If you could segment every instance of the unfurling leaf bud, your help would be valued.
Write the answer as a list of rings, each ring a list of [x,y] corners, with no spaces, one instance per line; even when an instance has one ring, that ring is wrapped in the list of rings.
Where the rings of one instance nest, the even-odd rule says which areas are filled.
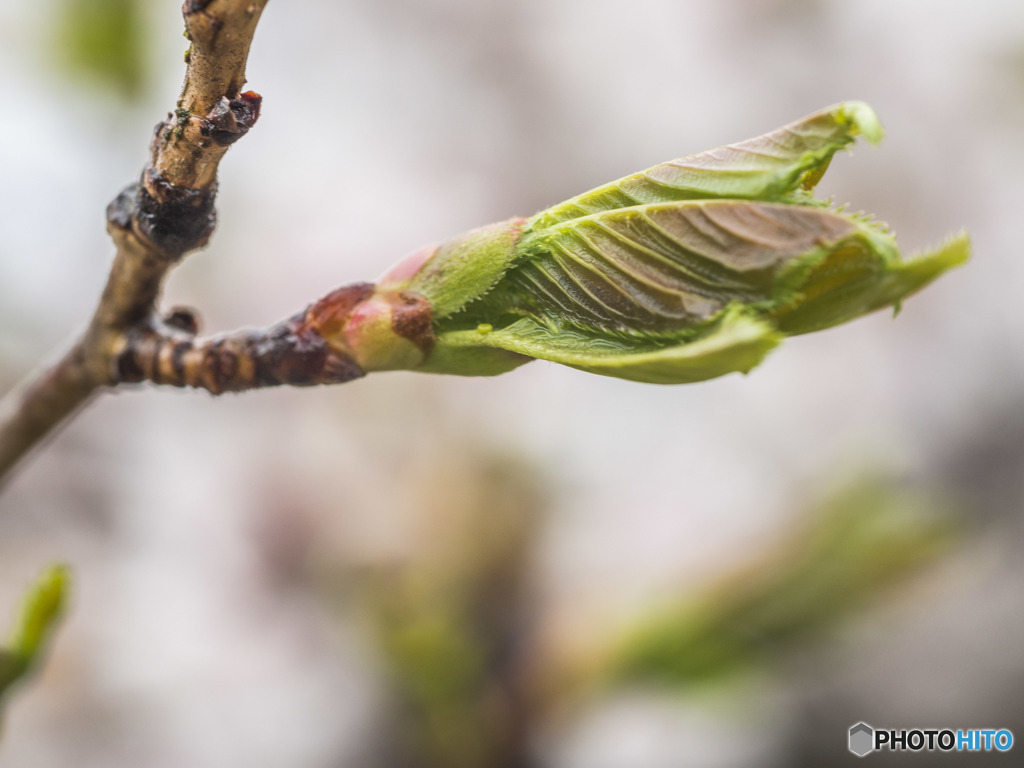
[[[814,198],[813,192],[835,153],[861,136],[876,144],[882,137],[881,125],[868,105],[850,101],[822,111],[763,136],[657,166],[558,204],[528,219],[515,219],[475,230],[436,247],[420,250],[386,274],[375,288],[360,321],[351,319],[335,338],[365,369],[400,368],[466,375],[494,375],[533,359],[544,359],[591,372],[651,383],[686,383],[753,368],[783,337],[822,329],[899,302],[968,257],[970,243],[962,233],[934,251],[905,261],[886,226]],[[409,334],[395,331],[394,311],[421,296],[430,322],[430,340],[408,345]]]
[[[12,633],[7,647],[0,647],[0,698],[14,684],[37,665],[48,641],[66,606],[70,580],[67,568],[62,566],[52,566],[43,573],[25,597],[19,620]]]

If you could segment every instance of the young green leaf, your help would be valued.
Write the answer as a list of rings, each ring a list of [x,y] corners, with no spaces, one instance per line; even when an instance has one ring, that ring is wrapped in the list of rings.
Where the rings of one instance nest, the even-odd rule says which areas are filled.
[[[567,220],[603,211],[645,204],[694,199],[733,198],[778,201],[788,197],[800,198],[799,191],[814,189],[834,154],[862,135],[874,145],[882,139],[883,130],[873,110],[863,102],[845,102],[825,109],[762,136],[662,164],[603,186],[548,209],[535,217],[532,227],[542,229]]]
[[[495,375],[537,358],[600,374],[653,383],[688,383],[753,368],[783,337],[822,329],[899,302],[970,256],[968,239],[963,233],[933,252],[904,261],[893,237],[883,226],[815,199],[811,193],[836,153],[862,135],[873,143],[881,140],[882,128],[872,109],[859,101],[833,106],[761,137],[656,166],[555,205],[527,220],[515,219],[479,229],[411,256],[383,277],[369,300],[382,305],[429,307],[432,336],[427,343],[419,333],[413,350],[390,312],[376,311],[375,334],[354,333],[344,318],[329,323],[341,331],[327,338],[371,371],[407,367],[422,371],[466,375]],[[362,349],[371,343],[388,349]]]
[[[699,337],[685,344],[662,340],[607,336],[603,337],[574,329],[549,327],[531,318],[523,318],[504,328],[449,332],[439,335],[434,355],[421,369],[433,371],[432,365],[444,365],[439,371],[464,375],[488,375],[487,371],[474,371],[468,366],[479,359],[478,350],[484,345],[515,354],[493,359],[494,372],[502,372],[535,358],[559,363],[588,372],[648,383],[666,384],[695,382],[737,371],[746,372],[756,366],[784,337],[771,326],[737,307],[726,312]]]
[[[69,578],[67,569],[62,566],[54,566],[45,571],[26,595],[19,620],[15,626],[8,646],[0,651],[0,697],[4,694],[11,686],[36,666],[55,627],[63,613],[66,604]]]

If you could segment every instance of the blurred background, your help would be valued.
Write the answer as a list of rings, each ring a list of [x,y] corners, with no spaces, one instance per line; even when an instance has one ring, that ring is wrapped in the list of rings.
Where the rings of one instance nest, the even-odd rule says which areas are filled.
[[[209,331],[275,322],[340,284],[375,277],[409,251],[481,224],[531,212],[654,163],[760,134],[839,100],[866,99],[889,131],[883,145],[838,156],[820,189],[890,222],[908,254],[967,227],[975,258],[908,302],[895,323],[888,312],[786,343],[752,374],[668,389],[600,378],[539,361],[494,380],[383,373],[341,387],[225,396],[146,389],[102,396],[29,463],[0,497],[0,630],[5,632],[25,589],[48,562],[67,561],[76,575],[71,608],[40,674],[6,701],[0,767],[455,767],[634,768],[848,765],[846,730],[861,719],[878,727],[1008,728],[1024,732],[1024,440],[1024,350],[1019,304],[1024,272],[1017,229],[1024,192],[1024,6],[1019,1],[831,0],[522,0],[518,2],[273,0],[252,45],[248,83],[266,98],[259,125],[221,164],[220,225],[210,246],[172,273],[165,303],[197,305]],[[104,207],[142,168],[152,127],[175,102],[183,73],[180,8],[175,0],[0,0],[0,390],[6,390],[84,326],[113,255],[104,227]],[[980,764],[996,756],[874,754],[874,764]]]

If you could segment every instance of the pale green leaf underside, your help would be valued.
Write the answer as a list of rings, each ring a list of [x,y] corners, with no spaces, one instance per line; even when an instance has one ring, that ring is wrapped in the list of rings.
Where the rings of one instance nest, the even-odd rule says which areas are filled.
[[[442,334],[438,343],[441,348],[478,348],[485,345],[526,356],[518,364],[534,358],[555,362],[589,372],[647,383],[666,384],[691,383],[738,371],[747,372],[755,366],[784,338],[768,324],[748,315],[737,308],[724,314],[715,327],[702,337],[687,344],[672,343],[664,344],[608,338],[602,339],[571,330],[554,331],[532,319],[524,318],[506,328],[483,333],[476,331],[459,331]],[[515,362],[509,359],[509,368],[515,367]]]
[[[873,110],[863,102],[846,102],[820,111],[765,135],[661,164],[587,192],[546,210],[536,216],[530,227],[541,230],[561,222],[599,212],[638,205],[683,200],[716,198],[780,200],[816,184],[832,156],[862,135],[874,144],[882,138],[881,126]]]

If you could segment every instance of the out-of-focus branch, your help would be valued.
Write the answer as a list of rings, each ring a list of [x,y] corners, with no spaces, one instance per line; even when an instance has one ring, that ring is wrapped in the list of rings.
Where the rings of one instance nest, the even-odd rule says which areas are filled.
[[[151,145],[151,158],[138,183],[128,186],[107,209],[108,227],[117,251],[98,307],[84,334],[55,365],[36,374],[0,401],[0,480],[23,456],[101,388],[125,380],[117,362],[134,340],[148,339],[150,348],[168,349],[169,344],[156,343],[170,328],[153,313],[166,275],[185,254],[206,244],[215,226],[216,167],[230,145],[248,131],[259,117],[260,96],[242,90],[250,44],[266,0],[186,0],[183,7],[186,34],[191,41],[184,87],[175,111],[156,128]]]

